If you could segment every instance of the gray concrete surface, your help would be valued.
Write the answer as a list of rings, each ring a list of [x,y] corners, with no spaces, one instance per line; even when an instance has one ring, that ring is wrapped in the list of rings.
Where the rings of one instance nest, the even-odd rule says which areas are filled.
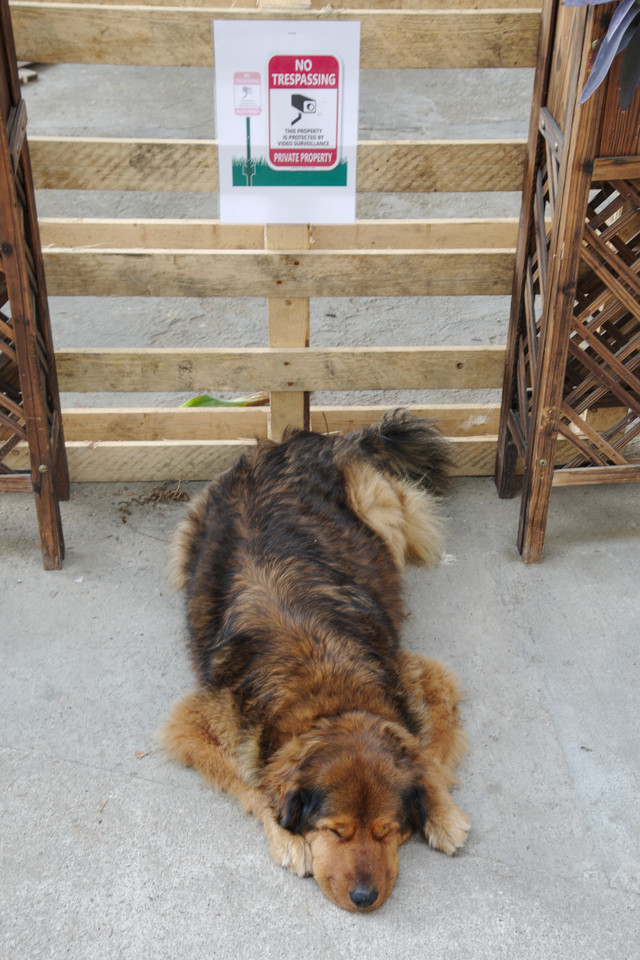
[[[168,542],[185,505],[137,503],[151,489],[146,485],[77,485],[63,510],[68,556],[62,572],[41,571],[32,498],[24,494],[0,498],[3,561],[2,716],[2,957],[18,958],[280,958],[403,958],[635,960],[638,955],[640,840],[638,753],[640,728],[637,571],[640,559],[636,489],[604,487],[555,491],[544,564],[525,568],[514,549],[518,501],[499,501],[490,480],[458,480],[452,498],[443,505],[448,528],[446,561],[433,571],[412,567],[407,575],[407,646],[441,659],[458,673],[467,691],[463,713],[471,744],[455,798],[474,823],[466,848],[452,860],[414,839],[401,850],[401,870],[394,894],[378,913],[363,917],[344,913],[327,901],[312,880],[301,880],[271,863],[262,829],[230,800],[209,790],[195,773],[168,763],[153,741],[167,710],[192,681],[185,654],[181,599],[166,584]]]
[[[500,501],[490,480],[459,480],[444,507],[448,530],[445,561],[434,571],[408,570],[406,643],[413,649],[440,658],[458,673],[468,693],[463,713],[471,744],[455,798],[474,823],[465,851],[451,860],[414,839],[403,848],[397,889],[381,910],[365,918],[344,913],[326,901],[312,880],[301,880],[272,864],[260,826],[205,786],[193,772],[168,764],[153,739],[168,709],[192,681],[185,653],[181,599],[166,584],[169,541],[185,505],[144,503],[151,485],[76,485],[62,511],[68,555],[62,572],[41,570],[33,499],[25,494],[0,497],[0,540],[3,580],[0,698],[3,734],[0,911],[0,958],[199,960],[203,958],[455,958],[459,960],[635,960],[640,954],[639,666],[637,565],[640,561],[638,489],[619,486],[554,491],[544,564],[525,568],[515,550],[518,501]],[[212,136],[210,78],[202,71],[136,71],[126,68],[48,67],[26,92],[32,133]],[[397,111],[398,97],[371,72],[363,86],[362,136],[481,136],[526,134],[531,72],[430,72],[410,77],[419,109]],[[51,302],[57,346],[105,345],[109,327],[130,346],[264,341],[265,304],[246,301],[105,301],[62,298]],[[425,327],[433,342],[502,342],[509,304],[487,298],[364,303],[347,299],[314,302],[313,342],[425,342]],[[61,193],[38,196],[41,215],[213,216],[216,198],[130,194],[104,198]],[[518,207],[513,196],[412,198],[365,197],[359,215],[511,215]]]

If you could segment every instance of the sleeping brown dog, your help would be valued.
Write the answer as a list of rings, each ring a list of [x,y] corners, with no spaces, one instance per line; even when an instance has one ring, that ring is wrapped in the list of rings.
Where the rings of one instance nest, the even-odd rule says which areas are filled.
[[[277,443],[265,442],[210,484],[192,507],[177,537],[177,578],[186,595],[190,648],[199,686],[176,706],[164,731],[163,741],[171,756],[199,770],[215,786],[230,793],[263,823],[275,861],[301,875],[313,874],[325,895],[343,909],[365,911],[379,907],[391,893],[398,871],[398,847],[415,831],[423,834],[430,845],[451,854],[463,845],[470,823],[450,797],[454,769],[465,749],[457,708],[459,693],[455,679],[439,663],[400,649],[399,636],[404,615],[401,576],[406,559],[429,562],[440,556],[439,525],[433,501],[446,487],[449,458],[448,446],[429,422],[396,410],[376,426],[343,436],[296,432]]]

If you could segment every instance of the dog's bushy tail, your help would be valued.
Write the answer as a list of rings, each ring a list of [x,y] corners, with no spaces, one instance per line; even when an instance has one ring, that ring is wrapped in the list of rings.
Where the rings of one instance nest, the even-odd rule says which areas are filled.
[[[352,444],[356,446],[358,454],[373,464],[376,468],[414,482],[427,491],[437,496],[445,495],[450,485],[450,473],[453,461],[451,446],[431,420],[415,417],[407,410],[400,408],[386,413],[378,424],[363,429],[344,438],[345,445],[355,452]]]

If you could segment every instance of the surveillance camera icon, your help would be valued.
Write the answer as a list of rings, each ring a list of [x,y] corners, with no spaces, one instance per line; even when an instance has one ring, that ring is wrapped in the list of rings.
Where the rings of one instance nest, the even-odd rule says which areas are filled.
[[[293,126],[299,122],[304,114],[312,114],[316,112],[316,101],[313,99],[300,94],[294,94],[291,98],[291,104],[295,110],[299,111],[297,115],[292,121],[290,126]]]
[[[300,94],[294,94],[291,99],[291,103],[294,108],[302,113],[316,113],[316,101],[313,99]]]

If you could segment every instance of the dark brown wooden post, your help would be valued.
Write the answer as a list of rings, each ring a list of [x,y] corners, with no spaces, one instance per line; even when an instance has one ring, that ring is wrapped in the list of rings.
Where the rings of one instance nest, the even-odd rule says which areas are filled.
[[[58,501],[69,497],[69,482],[47,298],[26,133],[26,110],[20,92],[14,43],[7,0],[0,0],[0,197],[1,307],[8,303],[10,311],[0,313],[0,491],[34,490],[43,561],[45,569],[60,569],[65,549]],[[20,441],[28,442],[31,467],[29,473],[12,469],[5,460]]]
[[[517,453],[523,454],[523,440],[516,432],[509,429],[510,412],[515,398],[519,343],[525,320],[523,309],[523,286],[525,278],[526,258],[533,239],[534,214],[533,205],[536,184],[535,175],[540,158],[538,121],[548,85],[557,11],[559,0],[554,1],[543,6],[536,64],[536,69],[532,99],[527,153],[523,178],[523,189],[511,302],[511,307],[503,389],[503,397],[496,463],[496,482],[500,496],[504,498],[512,496],[515,479]]]
[[[524,472],[518,546],[526,563],[541,561],[552,485],[640,479],[640,466],[627,456],[627,446],[640,432],[640,383],[634,373],[640,341],[640,94],[623,115],[617,103],[617,72],[583,105],[576,104],[592,64],[594,42],[604,35],[614,4],[587,9],[566,7],[554,0],[545,3],[529,143],[529,160],[524,187],[521,230],[519,235],[496,467],[496,483],[501,497],[512,493],[518,452],[523,460]],[[548,18],[552,38],[550,44],[544,33]]]

